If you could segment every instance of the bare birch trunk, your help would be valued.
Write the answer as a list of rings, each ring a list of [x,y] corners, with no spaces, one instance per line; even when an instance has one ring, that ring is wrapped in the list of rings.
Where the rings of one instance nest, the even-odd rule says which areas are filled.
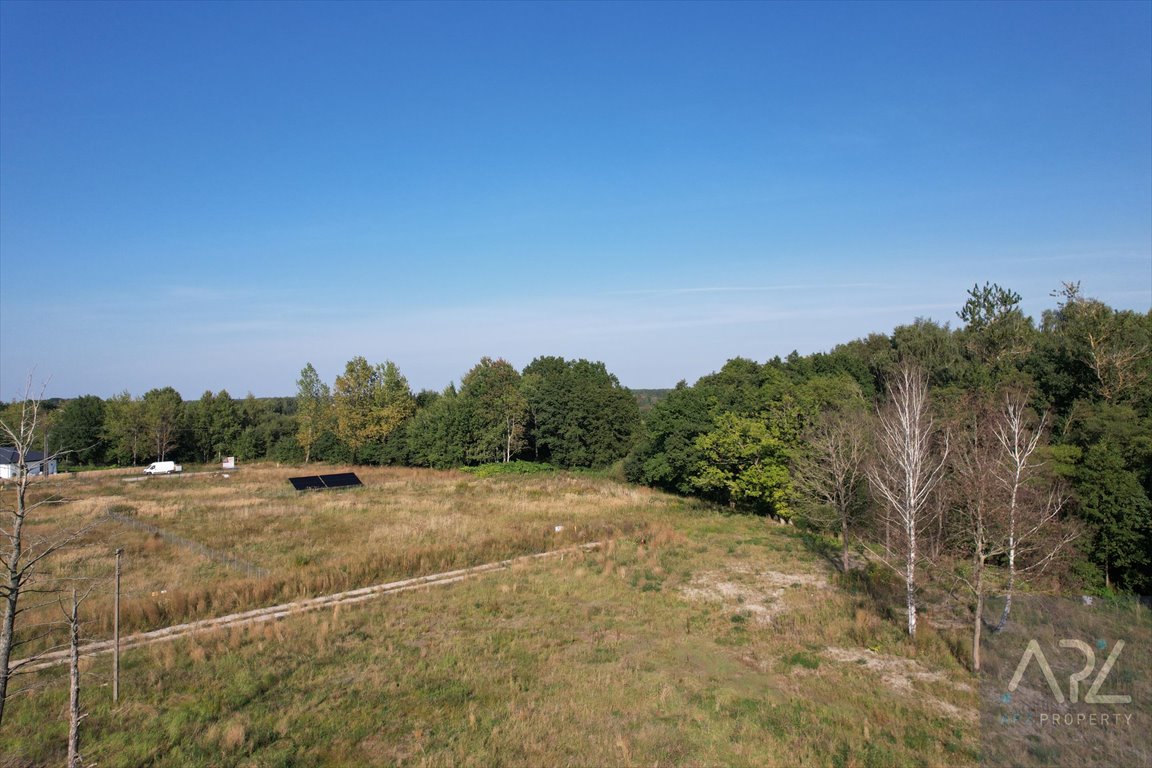
[[[1020,510],[1020,493],[1028,476],[1036,465],[1030,460],[1039,443],[1046,419],[1042,416],[1036,430],[1030,430],[1026,423],[1026,402],[1023,396],[1010,394],[1005,396],[1000,422],[996,431],[997,439],[1005,452],[1006,460],[1001,480],[1009,492],[1008,513],[1009,517],[1007,554],[1009,568],[1004,607],[995,631],[999,632],[1005,627],[1011,610],[1012,598],[1016,580],[1016,558],[1019,542],[1017,532]]]
[[[75,589],[72,589],[72,605],[69,617],[70,651],[70,695],[68,749],[67,764],[68,768],[81,768],[83,762],[79,749],[79,734],[81,721],[87,716],[80,712],[80,676],[78,663],[79,655],[79,629],[78,608],[79,604]]]
[[[915,579],[917,558],[916,553],[916,538],[914,525],[910,525],[908,530],[909,538],[906,556],[905,580],[906,592],[907,627],[909,636],[914,637],[917,629],[917,621]]]
[[[927,377],[912,364],[902,363],[890,383],[890,402],[879,418],[876,461],[868,472],[870,482],[885,507],[886,531],[890,521],[895,522],[902,537],[903,565],[888,564],[905,579],[908,635],[914,636],[917,628],[916,599],[916,570],[918,566],[920,533],[932,520],[928,519],[929,502],[942,478],[947,455],[947,442],[941,451],[936,450],[936,431],[929,413]]]
[[[994,630],[996,632],[1002,631],[1006,625],[1011,611],[1013,595],[1015,583],[1015,550],[1014,545],[1010,545],[1009,558],[1009,572],[1005,592],[1005,601],[1000,618]]]
[[[979,672],[981,665],[981,642],[983,618],[983,605],[984,601],[983,586],[983,580],[984,560],[983,556],[978,554],[976,560],[976,578],[975,591],[976,601],[973,631],[973,645],[972,656],[974,672]]]

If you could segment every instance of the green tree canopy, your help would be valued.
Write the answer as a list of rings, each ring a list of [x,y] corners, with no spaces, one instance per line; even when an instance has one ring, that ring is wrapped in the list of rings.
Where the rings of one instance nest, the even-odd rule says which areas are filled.
[[[1034,342],[1034,328],[1030,319],[1024,315],[1020,307],[1022,296],[995,283],[985,283],[984,286],[974,285],[964,306],[956,315],[967,324],[960,336],[971,359],[982,365],[992,374],[1003,368],[1011,366],[1028,355]]]
[[[467,425],[463,407],[455,388],[450,385],[443,393],[432,397],[424,394],[425,405],[418,409],[409,425],[407,436],[409,460],[416,465],[444,469],[460,466],[467,462]]]
[[[698,490],[691,480],[703,459],[703,453],[696,440],[713,428],[713,420],[709,410],[709,399],[705,390],[689,386],[683,381],[665,397],[655,404],[647,416],[642,437],[625,461],[625,473],[629,480],[682,494],[690,494]]]
[[[467,437],[465,453],[468,462],[479,463],[498,461],[508,462],[526,446],[525,429],[528,413],[528,404],[520,388],[520,374],[507,360],[485,357],[462,378],[459,396]]]
[[[961,344],[956,334],[946,323],[942,325],[928,318],[916,318],[912,324],[898,326],[893,332],[892,341],[897,360],[913,360],[928,374],[930,384],[935,387],[949,386],[963,380],[965,363]]]
[[[105,443],[103,435],[105,416],[105,405],[102,399],[93,395],[86,395],[67,402],[59,411],[52,432],[53,452],[61,452],[62,462],[95,465],[103,460],[105,453]]]
[[[1152,574],[1149,569],[1152,546],[1152,504],[1135,474],[1126,469],[1120,451],[1109,442],[1100,442],[1089,449],[1077,474],[1076,487],[1080,502],[1079,513],[1092,530],[1090,556],[1102,569],[1107,585],[1115,584],[1133,591],[1145,590],[1152,586]]]
[[[549,461],[561,467],[604,467],[623,457],[632,446],[640,426],[640,416],[638,402],[601,363],[584,360],[567,361],[559,357],[539,357],[524,369],[522,387],[531,415],[530,442],[538,459]]]
[[[1135,398],[1147,404],[1152,397],[1146,391],[1146,384],[1152,376],[1152,311],[1142,315],[1129,310],[1117,311],[1097,299],[1086,297],[1081,293],[1079,283],[1066,283],[1056,295],[1062,300],[1056,310],[1044,313],[1045,328],[1061,341],[1065,355],[1087,368],[1093,379],[1095,394],[1109,402],[1122,402]]]
[[[198,460],[205,462],[213,460],[220,461],[224,455],[234,455],[242,431],[241,411],[226,389],[214,394],[209,390],[204,392],[199,400],[189,404],[189,420],[192,433],[192,442],[195,447]]]
[[[787,443],[776,435],[765,420],[725,413],[718,415],[714,429],[696,439],[696,447],[700,453],[700,460],[691,481],[693,486],[707,495],[732,506],[746,506],[786,518],[791,516],[790,502],[792,489],[788,466],[789,457]]]
[[[312,449],[322,434],[332,428],[333,420],[333,406],[331,392],[327,384],[322,381],[310,362],[303,368],[297,383],[296,405],[297,409],[297,425],[296,440],[304,452],[304,460],[307,464],[311,458]]]
[[[147,435],[157,460],[162,461],[177,447],[184,411],[183,401],[179,393],[173,388],[169,386],[150,390],[142,398],[143,417]]]
[[[126,390],[105,401],[105,418],[103,436],[108,443],[111,456],[119,463],[127,463],[135,466],[143,454],[148,441],[146,420],[142,403]]]
[[[358,356],[347,363],[344,374],[337,377],[333,397],[337,431],[341,441],[350,448],[354,461],[363,447],[371,441],[383,441],[415,412],[415,401],[407,382],[393,362],[389,361],[373,366],[364,358]]]

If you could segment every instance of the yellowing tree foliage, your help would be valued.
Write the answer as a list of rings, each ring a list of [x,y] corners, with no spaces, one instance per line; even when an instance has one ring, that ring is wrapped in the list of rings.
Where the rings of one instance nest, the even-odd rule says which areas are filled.
[[[335,379],[334,406],[338,436],[352,452],[354,460],[358,452],[366,443],[385,439],[415,412],[415,401],[407,381],[393,362],[389,361],[373,366],[361,355],[346,363],[345,373]]]

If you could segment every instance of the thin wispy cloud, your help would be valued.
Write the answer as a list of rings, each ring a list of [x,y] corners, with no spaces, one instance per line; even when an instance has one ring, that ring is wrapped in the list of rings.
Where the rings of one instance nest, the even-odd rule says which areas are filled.
[[[1043,256],[1023,257],[1010,257],[1003,259],[998,263],[1025,264],[1081,263],[1086,259],[1095,260],[1097,264],[1108,262],[1152,263],[1152,252],[1143,254],[1130,252],[1086,251],[1082,253],[1070,254],[1055,254]]]
[[[607,291],[602,295],[677,295],[700,294],[751,293],[809,290],[823,290],[869,288],[878,287],[878,283],[824,283],[822,284],[799,284],[777,285],[743,286],[734,285],[724,286],[651,288],[642,288]]]
[[[1147,311],[1152,278],[1151,71],[1130,64],[1150,59],[1149,4],[1022,4],[1008,17],[992,6],[849,4],[831,19],[809,4],[640,4],[624,15],[612,4],[459,7],[469,44],[445,33],[446,16],[427,4],[397,15],[388,4],[304,4],[287,16],[269,4],[105,4],[2,3],[0,83],[6,114],[20,115],[0,135],[3,170],[0,221],[0,372],[10,385],[32,367],[52,375],[55,396],[175,387],[286,395],[309,359],[330,378],[353,356],[395,360],[415,386],[441,387],[489,354],[524,363],[541,354],[599,358],[629,386],[663,386],[716,369],[730,356],[763,358],[824,349],[925,316],[952,323],[972,286],[991,281],[1019,293],[1033,318],[1055,305],[1050,293],[1067,280],[1118,308]],[[203,29],[220,31],[210,52],[195,37]],[[1110,40],[1104,49],[1068,46],[1077,39]],[[140,50],[158,51],[141,80]],[[315,43],[306,61],[298,55],[301,38]],[[389,29],[388,46],[363,30]]]

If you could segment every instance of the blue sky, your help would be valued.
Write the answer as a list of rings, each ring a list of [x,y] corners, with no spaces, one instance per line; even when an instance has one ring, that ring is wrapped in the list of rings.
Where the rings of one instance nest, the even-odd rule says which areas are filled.
[[[206,390],[290,395],[307,361],[330,382],[352,356],[395,360],[414,388],[441,389],[487,354],[523,366],[539,354],[602,360],[629,387],[661,387],[709,373],[737,354],[755,359],[817,351],[924,316],[953,323],[971,285],[992,280],[1023,294],[1025,310],[1037,318],[1063,281],[1081,281],[1084,291],[1117,307],[1147,311],[1152,303],[1152,3],[299,3],[0,3],[0,399],[19,395],[30,373],[53,396],[108,395],[173,385],[189,400]]]

